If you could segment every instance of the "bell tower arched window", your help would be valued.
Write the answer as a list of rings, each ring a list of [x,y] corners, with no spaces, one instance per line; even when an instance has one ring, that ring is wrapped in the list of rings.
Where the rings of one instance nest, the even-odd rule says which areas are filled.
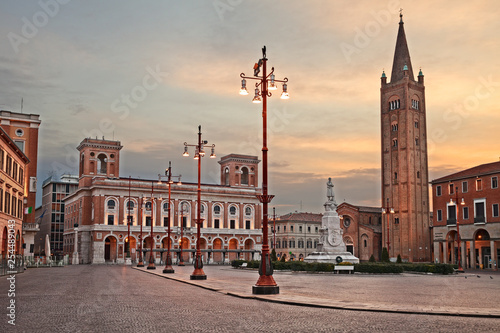
[[[229,169],[228,167],[224,169],[224,184],[225,186],[229,186],[230,184],[230,180]]]
[[[247,167],[242,167],[241,170],[241,185],[249,185],[249,172]]]
[[[107,157],[106,155],[101,153],[101,154],[98,155],[98,173],[101,174],[106,174],[107,172]]]

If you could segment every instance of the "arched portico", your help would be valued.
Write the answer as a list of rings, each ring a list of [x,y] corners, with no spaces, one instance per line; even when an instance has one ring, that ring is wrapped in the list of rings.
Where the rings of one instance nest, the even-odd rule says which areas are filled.
[[[114,235],[110,235],[105,237],[104,242],[104,258],[105,262],[116,262],[117,256],[118,256],[117,249],[117,239]]]

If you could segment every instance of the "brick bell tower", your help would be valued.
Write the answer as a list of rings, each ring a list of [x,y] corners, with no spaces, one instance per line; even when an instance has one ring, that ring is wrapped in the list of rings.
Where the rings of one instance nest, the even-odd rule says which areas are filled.
[[[110,178],[119,178],[119,154],[122,147],[120,142],[102,139],[97,139],[85,138],[77,148],[80,153],[79,172],[79,186],[90,186],[93,178],[97,177]]]
[[[258,165],[260,161],[257,156],[244,155],[238,154],[228,154],[230,155],[223,156],[219,162],[221,169],[221,185],[235,187],[254,188],[258,188]]]
[[[387,83],[387,78],[384,71],[381,78],[381,127],[382,183],[382,207],[394,208],[394,214],[390,214],[389,228],[387,228],[387,217],[383,215],[383,247],[386,247],[389,240],[389,256],[394,259],[400,254],[402,259],[412,262],[425,261],[431,261],[430,234],[429,223],[430,219],[429,211],[428,169],[425,96],[424,77],[421,70],[415,82],[401,13],[390,83]]]

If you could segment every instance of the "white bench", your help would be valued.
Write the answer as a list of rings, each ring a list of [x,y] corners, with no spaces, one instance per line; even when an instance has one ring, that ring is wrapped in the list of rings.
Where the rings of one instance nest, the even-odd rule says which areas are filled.
[[[336,265],[334,268],[334,270],[337,274],[341,272],[339,271],[349,271],[349,274],[352,274],[354,271],[354,266],[350,265]]]
[[[239,266],[242,268],[245,268],[249,265],[246,263],[247,262],[241,264],[243,265]]]

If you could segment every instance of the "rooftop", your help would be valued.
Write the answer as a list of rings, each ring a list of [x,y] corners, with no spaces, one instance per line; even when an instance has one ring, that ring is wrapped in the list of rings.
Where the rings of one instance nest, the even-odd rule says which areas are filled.
[[[454,180],[463,179],[473,177],[478,177],[484,175],[495,173],[500,173],[500,161],[498,162],[488,163],[477,166],[449,175],[433,180],[431,184],[446,182]]]
[[[278,219],[282,221],[291,221],[312,222],[320,222],[322,221],[322,217],[323,215],[318,213],[298,212],[293,212],[280,216]]]

